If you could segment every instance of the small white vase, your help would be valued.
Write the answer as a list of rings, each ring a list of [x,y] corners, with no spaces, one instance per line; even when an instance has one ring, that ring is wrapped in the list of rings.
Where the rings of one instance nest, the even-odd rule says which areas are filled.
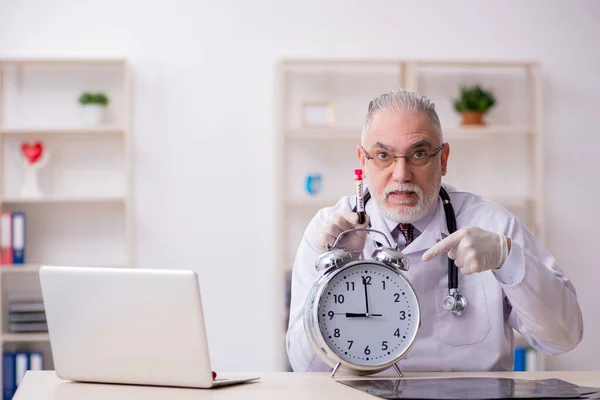
[[[34,165],[25,167],[24,180],[23,185],[21,191],[21,196],[28,198],[39,198],[43,197],[43,193],[40,189],[38,181],[38,167]]]
[[[104,124],[105,122],[106,107],[102,105],[98,104],[87,104],[83,106],[82,114],[83,116],[83,121],[86,126],[96,126]]]

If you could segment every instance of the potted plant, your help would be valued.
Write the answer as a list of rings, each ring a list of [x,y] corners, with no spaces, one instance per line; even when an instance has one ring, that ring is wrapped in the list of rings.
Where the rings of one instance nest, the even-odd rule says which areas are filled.
[[[476,84],[472,86],[460,86],[460,96],[453,101],[454,109],[462,115],[462,125],[484,125],[483,118],[486,112],[495,105],[496,101],[494,94],[483,89],[478,85]]]
[[[103,123],[105,119],[105,112],[110,100],[107,95],[101,92],[83,92],[79,97],[79,102],[83,107],[83,114],[84,120],[87,125],[99,125]]]

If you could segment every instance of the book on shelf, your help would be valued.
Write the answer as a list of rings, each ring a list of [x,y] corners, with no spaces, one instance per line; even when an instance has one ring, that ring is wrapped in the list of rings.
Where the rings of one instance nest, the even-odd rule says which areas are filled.
[[[516,372],[533,371],[539,371],[540,362],[539,357],[541,356],[539,352],[535,348],[528,346],[516,346],[514,354],[514,366],[513,370]]]
[[[10,323],[8,328],[11,333],[33,333],[48,332],[48,327],[46,322],[19,322],[15,323]]]
[[[9,332],[16,333],[48,332],[48,329],[44,305],[42,301],[34,300],[29,300],[25,301],[11,301],[7,304],[8,320],[8,328]]]
[[[25,234],[26,220],[25,213],[20,211],[14,212],[4,211],[0,213],[0,265],[21,265],[25,264]]]
[[[44,358],[42,352],[34,351],[3,351],[3,364],[2,368],[3,374],[2,378],[3,390],[3,400],[11,400],[15,393],[25,374],[29,370],[43,370],[44,366]]]
[[[12,301],[7,304],[7,309],[9,313],[14,313],[41,312],[45,312],[43,301],[37,301],[34,300],[30,301]]]
[[[20,312],[14,313],[9,313],[8,319],[9,323],[32,322],[46,322],[46,316],[45,312],[23,312],[25,313]]]

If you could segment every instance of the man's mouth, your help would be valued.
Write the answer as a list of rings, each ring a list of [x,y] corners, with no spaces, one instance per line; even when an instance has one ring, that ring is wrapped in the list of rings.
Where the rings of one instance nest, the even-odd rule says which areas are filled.
[[[389,195],[404,196],[409,196],[416,195],[416,193],[412,191],[393,191],[389,193]]]
[[[418,200],[418,196],[416,192],[412,191],[393,191],[388,194],[388,199],[394,203],[403,204],[411,204]]]

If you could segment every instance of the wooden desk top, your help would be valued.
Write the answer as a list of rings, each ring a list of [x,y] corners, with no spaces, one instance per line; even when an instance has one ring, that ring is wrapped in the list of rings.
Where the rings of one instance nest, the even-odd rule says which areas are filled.
[[[301,400],[336,399],[350,400],[361,399],[376,399],[370,395],[336,382],[336,380],[351,379],[379,379],[383,377],[362,377],[336,376],[335,380],[327,373],[265,373],[227,374],[231,376],[244,375],[261,376],[260,380],[254,382],[213,389],[197,389],[124,385],[76,383],[60,380],[53,371],[28,371],[12,400],[39,400],[43,399],[66,400],[118,400],[123,399],[164,400],[199,400],[204,399],[219,400],[242,399],[268,399]],[[495,373],[405,373],[405,378],[478,377],[502,377],[518,379],[538,379],[557,378],[582,386],[600,387],[600,371],[587,372],[573,371],[565,372],[545,371],[543,372]],[[396,380],[397,376],[389,375]]]

